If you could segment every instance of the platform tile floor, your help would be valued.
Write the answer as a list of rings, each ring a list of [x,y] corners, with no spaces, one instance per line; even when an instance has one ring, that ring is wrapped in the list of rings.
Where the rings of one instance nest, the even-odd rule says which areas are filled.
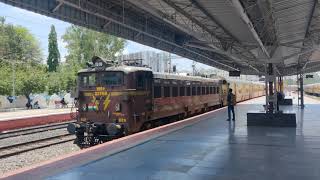
[[[190,180],[188,179],[201,180],[214,179],[223,180],[320,180],[320,104],[313,103],[307,104],[304,110],[300,110],[296,105],[289,107],[281,107],[285,111],[293,111],[297,112],[297,128],[273,128],[251,127],[249,129],[246,125],[246,112],[250,110],[262,110],[262,105],[258,103],[263,101],[263,97],[236,105],[236,120],[235,124],[226,121],[227,115],[226,109],[216,112],[213,116],[194,125],[161,137],[127,150],[80,167],[77,167],[47,178],[50,179],[87,179],[134,180]],[[311,100],[306,97],[306,103]]]

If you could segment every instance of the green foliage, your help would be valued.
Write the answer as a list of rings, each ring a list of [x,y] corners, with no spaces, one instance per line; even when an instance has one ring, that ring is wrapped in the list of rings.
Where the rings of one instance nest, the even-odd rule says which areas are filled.
[[[94,31],[78,26],[73,25],[68,28],[62,38],[67,44],[66,49],[67,47],[69,55],[65,58],[69,64],[73,64],[75,68],[85,67],[85,63],[89,61],[94,56],[98,56],[105,59],[110,59],[114,60],[116,55],[117,54],[121,53],[124,48],[125,44],[125,40],[120,38],[103,33],[98,32]]]
[[[7,95],[11,94],[12,88],[12,71],[8,65],[8,64],[2,62],[2,64],[0,61],[0,77],[2,77],[0,81],[0,95]],[[10,78],[11,76],[11,80]]]
[[[1,79],[0,84],[0,95],[11,95],[13,90],[13,81],[15,85],[15,95],[24,95],[28,98],[31,93],[36,93],[43,92],[45,88],[46,78],[45,72],[45,68],[41,64],[42,56],[39,44],[35,37],[25,28],[20,26],[15,26],[10,24],[6,24],[4,18],[0,18],[0,75]]]
[[[49,72],[56,71],[57,71],[57,67],[59,66],[60,58],[60,54],[58,48],[57,38],[57,34],[55,30],[55,28],[52,24],[51,29],[51,30],[49,34],[48,43],[49,41],[48,48],[48,56],[47,60],[48,70]]]
[[[19,26],[15,26],[10,24],[6,24],[4,18],[1,18],[0,23],[0,61],[5,61],[9,62],[12,61],[33,63],[40,63],[42,60],[42,56],[40,48],[39,43],[36,39],[26,28]]]
[[[45,91],[46,81],[46,75],[45,68],[42,66],[36,66],[28,67],[22,66],[24,67],[17,67],[16,76],[16,93],[21,95],[25,95],[27,98],[31,93],[33,94],[37,93],[41,93]]]
[[[72,71],[70,71],[71,68],[69,64],[63,63],[65,64],[61,64],[58,69],[57,72],[50,72],[48,76],[48,79],[47,90],[50,95],[55,93],[57,94],[63,91],[68,92],[76,85],[76,73]]]

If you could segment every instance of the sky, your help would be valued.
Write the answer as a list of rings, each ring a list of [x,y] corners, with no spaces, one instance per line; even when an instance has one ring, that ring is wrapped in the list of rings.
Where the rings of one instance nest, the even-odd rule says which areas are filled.
[[[67,55],[66,43],[63,42],[62,37],[66,30],[71,24],[63,21],[52,18],[28,11],[21,9],[2,3],[0,3],[0,16],[4,17],[6,18],[6,22],[11,24],[18,25],[25,27],[37,38],[40,43],[43,54],[45,59],[46,59],[48,52],[48,33],[49,35],[51,25],[54,25],[57,33],[58,42],[58,46],[61,56],[63,62],[65,59],[65,55]],[[127,43],[123,53],[124,54],[132,53],[142,51],[152,51],[161,52],[161,50],[156,49],[131,41],[127,41]],[[192,61],[188,59],[179,57],[172,60],[172,65],[176,65],[178,70],[184,70],[191,71]],[[197,63],[196,66],[198,68],[209,69],[210,67],[203,64]]]

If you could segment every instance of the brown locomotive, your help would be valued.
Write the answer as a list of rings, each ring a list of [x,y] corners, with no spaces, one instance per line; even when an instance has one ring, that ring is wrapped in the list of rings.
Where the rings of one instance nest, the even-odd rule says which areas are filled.
[[[226,97],[229,83],[222,79],[215,79],[169,74],[154,73],[149,68],[120,65],[112,65],[107,63],[98,57],[94,57],[92,67],[82,70],[78,74],[78,81],[76,97],[78,113],[77,122],[69,125],[68,129],[70,133],[75,133],[77,137],[76,142],[79,146],[84,147],[95,145],[112,139],[144,130],[211,110],[226,104]],[[237,100],[240,101],[260,96],[264,94],[264,85],[260,83],[238,82],[234,81],[229,84],[235,89]]]

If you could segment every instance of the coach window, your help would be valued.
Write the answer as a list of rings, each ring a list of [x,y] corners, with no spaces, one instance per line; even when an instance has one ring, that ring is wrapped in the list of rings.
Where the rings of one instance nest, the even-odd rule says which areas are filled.
[[[154,98],[160,98],[161,96],[161,86],[154,86]]]
[[[202,87],[202,95],[205,95],[206,94],[205,89],[205,87]]]
[[[206,87],[206,94],[209,94],[209,87]]]
[[[181,86],[183,87],[180,87],[180,96],[185,96],[185,87]]]
[[[210,86],[210,94],[213,94],[213,87]]]
[[[191,87],[187,87],[186,89],[187,93],[187,96],[191,96]]]
[[[177,97],[178,95],[178,87],[172,87],[172,97]]]
[[[201,87],[197,87],[197,95],[201,95]]]
[[[219,87],[216,88],[217,94],[219,94]]]
[[[216,94],[216,87],[213,87],[213,94]]]
[[[192,87],[192,96],[195,96],[196,94],[196,87]]]
[[[169,86],[165,86],[164,89],[164,97],[170,97],[170,87]]]

